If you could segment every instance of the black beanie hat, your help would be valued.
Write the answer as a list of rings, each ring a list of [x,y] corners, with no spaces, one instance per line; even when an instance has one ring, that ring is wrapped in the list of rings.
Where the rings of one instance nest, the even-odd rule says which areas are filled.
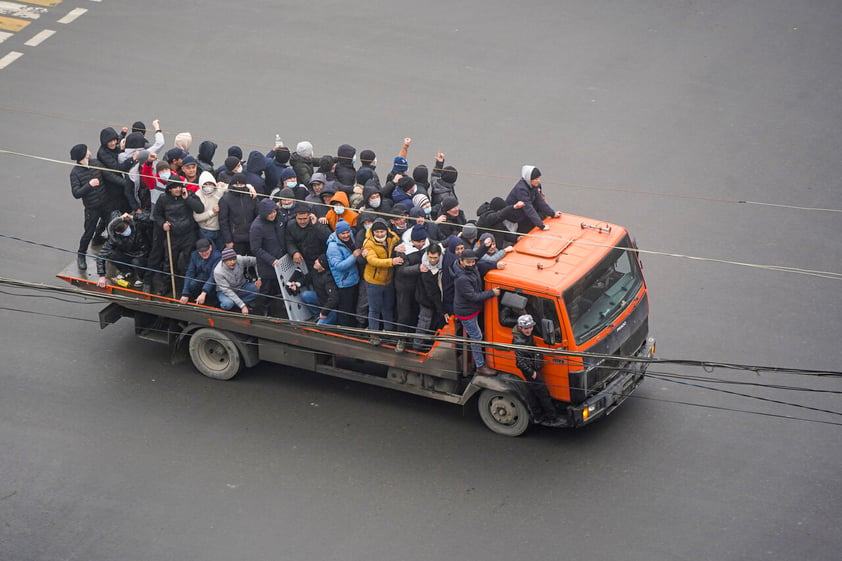
[[[227,156],[235,156],[238,160],[242,160],[243,156],[242,150],[239,146],[233,145],[228,148]]]
[[[494,211],[499,211],[505,208],[506,206],[505,200],[500,197],[494,197],[490,202],[490,208]]]
[[[397,183],[397,187],[406,192],[407,192],[415,185],[415,181],[411,178],[407,176],[403,176]]]
[[[428,182],[429,174],[427,166],[422,163],[414,168],[412,173],[413,179],[417,182],[426,183]]]
[[[288,147],[283,146],[279,147],[275,150],[274,157],[275,161],[281,164],[286,164],[289,160],[291,155]]]
[[[375,153],[371,150],[367,149],[360,152],[359,157],[361,163],[370,164],[376,157]]]
[[[451,184],[455,183],[458,177],[458,173],[456,169],[452,166],[446,166],[443,170],[441,174],[441,179],[446,182]]]
[[[458,206],[458,201],[455,197],[449,196],[445,196],[442,201],[440,205],[442,212],[446,212]]]
[[[237,184],[247,184],[247,179],[244,173],[238,173],[233,175],[231,179],[231,183],[232,185]]]
[[[77,162],[83,159],[87,155],[88,147],[84,144],[77,144],[72,147],[70,151],[70,155],[71,159]]]
[[[240,163],[240,159],[234,156],[230,156],[225,159],[224,164],[228,171],[234,171]]]
[[[533,180],[540,177],[542,175],[540,171],[537,167],[534,167],[532,171],[530,176],[530,180]]]
[[[139,121],[137,121],[133,123],[131,128],[131,132],[139,132],[143,135],[145,135],[146,131],[146,126],[143,122]]]
[[[126,138],[126,148],[143,148],[145,145],[145,139],[142,133],[138,132],[131,132]]]

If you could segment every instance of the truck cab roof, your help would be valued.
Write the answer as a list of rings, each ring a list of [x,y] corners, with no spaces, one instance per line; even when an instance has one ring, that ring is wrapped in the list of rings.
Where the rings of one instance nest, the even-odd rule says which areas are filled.
[[[515,250],[500,260],[506,265],[503,269],[493,269],[486,274],[485,280],[494,285],[510,286],[557,295],[590,270],[627,235],[626,228],[590,218],[564,213],[560,218],[547,219],[544,223],[551,227],[547,230],[534,229],[526,236],[521,237],[514,246]]]

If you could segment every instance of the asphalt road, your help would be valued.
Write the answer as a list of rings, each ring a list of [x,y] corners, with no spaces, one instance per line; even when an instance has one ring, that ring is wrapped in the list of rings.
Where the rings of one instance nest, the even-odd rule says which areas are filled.
[[[458,193],[469,216],[483,200],[509,192],[525,162],[541,167],[546,191],[555,208],[628,226],[642,249],[652,308],[650,327],[663,357],[840,371],[840,279],[740,265],[746,263],[842,273],[842,158],[841,4],[831,1],[656,2],[365,2],[271,2],[64,1],[0,44],[0,57],[12,51],[24,54],[0,71],[0,149],[64,161],[73,143],[97,144],[100,127],[160,119],[169,136],[184,130],[219,143],[218,162],[229,144],[266,150],[279,132],[289,145],[311,139],[318,153],[333,152],[341,142],[376,150],[382,175],[405,135],[413,137],[409,164],[431,163],[438,149],[459,169]],[[265,365],[246,371],[231,382],[208,381],[187,364],[170,365],[166,347],[136,339],[128,321],[100,331],[95,317],[102,304],[58,301],[4,288],[0,296],[0,560],[459,559],[789,560],[838,558],[841,481],[840,415],[753,398],[757,397],[842,412],[838,394],[700,382],[704,386],[749,394],[748,398],[652,377],[610,418],[578,432],[537,429],[516,440],[489,433],[474,412],[406,395]],[[0,276],[51,283],[70,255],[7,238],[11,236],[72,250],[81,231],[81,204],[70,196],[67,165],[0,153]],[[669,367],[668,372],[840,392],[839,379]],[[58,31],[35,48],[23,43],[47,28]],[[76,6],[89,10],[70,24],[55,23]]]

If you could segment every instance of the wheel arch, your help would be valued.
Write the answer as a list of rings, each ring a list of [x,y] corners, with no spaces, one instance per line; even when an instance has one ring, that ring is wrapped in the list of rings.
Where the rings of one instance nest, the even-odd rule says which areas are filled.
[[[534,399],[525,382],[518,377],[511,374],[503,373],[495,376],[487,376],[475,375],[463,394],[461,404],[465,407],[470,407],[475,406],[479,395],[482,390],[486,389],[503,393],[510,393],[516,396],[523,402],[529,413],[532,420],[536,415],[534,404]]]

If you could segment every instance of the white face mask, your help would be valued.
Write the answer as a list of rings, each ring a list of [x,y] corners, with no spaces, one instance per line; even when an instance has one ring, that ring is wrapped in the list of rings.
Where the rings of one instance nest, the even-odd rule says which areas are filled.
[[[387,234],[385,233],[381,236],[374,234],[373,237],[376,242],[381,243],[385,242],[387,238]]]
[[[294,189],[297,185],[297,181],[295,180],[290,180],[285,183],[285,186],[291,189]]]
[[[126,230],[123,231],[120,235],[124,237],[128,237],[131,235],[132,231],[131,226],[127,226]]]
[[[356,154],[355,154],[352,159],[352,165],[355,165],[357,162],[357,158]]]
[[[372,208],[376,209],[380,207],[381,202],[381,198],[379,197],[375,197],[377,198],[372,198],[369,200],[369,204]]]
[[[372,160],[371,164],[370,164],[373,169],[375,167],[377,163],[377,159],[375,158],[376,159]]]
[[[212,185],[203,185],[202,188],[203,193],[207,194],[211,194],[213,192],[214,188]]]
[[[345,210],[345,207],[342,205],[335,205],[334,204],[333,209],[336,214],[343,214]]]
[[[284,209],[291,209],[294,205],[294,203],[282,203],[281,206]]]

